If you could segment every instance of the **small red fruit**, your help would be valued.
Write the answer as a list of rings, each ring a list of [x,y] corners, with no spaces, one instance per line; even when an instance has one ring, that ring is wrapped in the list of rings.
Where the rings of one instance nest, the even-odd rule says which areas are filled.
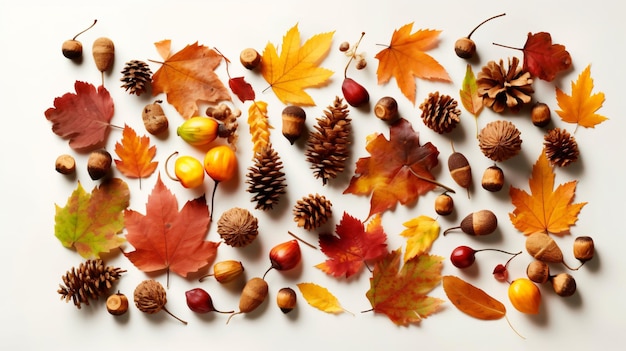
[[[369,94],[367,90],[361,85],[352,79],[346,77],[343,82],[342,87],[342,91],[345,99],[351,106],[356,107],[360,106],[369,102]]]
[[[297,266],[301,259],[301,252],[300,247],[298,241],[294,239],[277,245],[273,247],[270,251],[269,255],[271,266],[265,273],[263,277],[272,269],[276,269],[280,271],[284,271],[292,269]]]
[[[232,313],[232,311],[228,312],[223,312],[216,310],[213,304],[212,299],[208,292],[203,289],[199,288],[195,288],[190,290],[185,293],[186,297],[186,301],[188,306],[193,312],[200,313],[206,313],[215,311],[221,313]]]
[[[450,257],[452,264],[458,268],[466,268],[470,266],[474,263],[475,259],[475,254],[482,251],[495,251],[508,254],[516,257],[520,253],[513,253],[497,249],[490,248],[477,250],[467,246],[459,246],[453,250]]]
[[[501,264],[499,264],[494,268],[493,273],[495,279],[502,282],[506,282],[508,279],[508,270],[506,266]]]

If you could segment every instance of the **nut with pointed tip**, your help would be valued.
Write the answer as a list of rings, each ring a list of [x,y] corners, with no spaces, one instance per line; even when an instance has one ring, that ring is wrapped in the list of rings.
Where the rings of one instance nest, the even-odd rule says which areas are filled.
[[[100,37],[95,40],[93,44],[92,50],[92,54],[97,68],[100,72],[104,72],[109,70],[112,66],[114,61],[114,57],[115,49],[114,44],[112,40],[106,37]]]
[[[448,166],[450,174],[453,179],[457,184],[463,188],[467,189],[469,198],[469,187],[471,186],[472,180],[471,167],[466,157],[462,153],[454,151],[449,157],[448,160]]]
[[[280,289],[277,294],[276,300],[278,306],[283,313],[288,313],[292,311],[296,307],[297,301],[297,296],[294,290],[288,287]]]
[[[305,128],[306,113],[300,106],[291,105],[283,109],[282,114],[282,134],[289,140],[290,144],[294,144],[296,140],[300,138]]]
[[[269,257],[271,265],[265,273],[263,279],[270,270],[275,269],[281,271],[286,271],[295,268],[301,260],[301,252],[299,244],[297,240],[292,240],[275,245],[269,252]]]
[[[444,231],[444,236],[448,234],[449,231],[457,229],[461,229],[466,234],[474,236],[479,236],[491,234],[497,229],[497,217],[491,210],[481,210],[469,214],[462,220],[459,226],[452,227]]]
[[[380,119],[390,124],[392,124],[399,119],[399,115],[398,110],[398,106],[397,102],[395,98],[388,96],[386,96],[380,99],[379,99],[374,108],[374,114]]]

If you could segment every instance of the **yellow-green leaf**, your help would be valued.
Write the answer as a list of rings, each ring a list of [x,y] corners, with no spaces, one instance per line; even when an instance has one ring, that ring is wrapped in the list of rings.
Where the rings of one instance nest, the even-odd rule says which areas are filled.
[[[405,263],[415,257],[429,251],[434,241],[438,238],[440,231],[440,224],[434,219],[425,215],[421,215],[402,224],[407,228],[400,235],[407,238],[406,250],[404,254],[404,261]]]
[[[313,283],[299,283],[297,286],[308,304],[324,312],[336,314],[344,312],[345,310],[341,305],[336,297],[325,288]]]
[[[478,125],[477,120],[483,108],[483,102],[482,98],[478,93],[478,88],[475,76],[473,72],[470,64],[467,64],[466,74],[462,83],[462,88],[459,92],[462,104],[466,110],[472,114],[475,118],[476,123],[477,137],[478,135]]]

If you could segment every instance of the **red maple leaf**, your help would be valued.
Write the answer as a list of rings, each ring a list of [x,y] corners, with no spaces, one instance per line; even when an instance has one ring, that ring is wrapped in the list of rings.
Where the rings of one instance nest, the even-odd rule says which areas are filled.
[[[176,197],[165,186],[159,176],[156,184],[148,199],[145,215],[132,210],[125,210],[124,215],[125,225],[128,231],[126,239],[136,250],[123,254],[140,270],[146,272],[154,272],[163,270],[172,271],[183,277],[208,265],[215,257],[219,243],[203,240],[207,234],[210,221],[208,206],[204,196],[188,201],[179,212]]]
[[[572,61],[569,52],[565,50],[565,46],[558,44],[552,44],[552,39],[550,34],[546,32],[541,32],[534,34],[528,33],[528,37],[523,49],[524,53],[524,69],[540,79],[552,82],[558,73],[571,67]]]
[[[348,278],[362,269],[365,261],[377,259],[387,254],[387,246],[386,242],[387,236],[381,225],[381,216],[376,216],[371,220],[366,228],[361,221],[344,212],[343,218],[336,227],[337,236],[330,234],[322,234],[318,237],[321,249],[329,258],[324,262],[315,266],[328,274],[337,277],[344,275]]]
[[[69,139],[69,146],[74,150],[87,152],[104,146],[109,130],[114,111],[114,105],[109,93],[103,85],[97,88],[93,85],[85,82],[75,81],[75,93],[68,93],[54,99],[54,106],[45,111],[46,118],[53,123],[52,128],[53,132],[63,138]]]

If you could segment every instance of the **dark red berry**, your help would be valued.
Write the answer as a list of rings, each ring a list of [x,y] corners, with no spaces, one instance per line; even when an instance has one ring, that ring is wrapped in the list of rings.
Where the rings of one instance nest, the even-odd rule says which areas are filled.
[[[459,246],[453,250],[451,254],[450,259],[453,265],[458,268],[466,268],[470,266],[474,263],[476,250],[473,249],[467,246]]]
[[[352,79],[350,78],[345,78],[342,85],[342,91],[345,99],[351,106],[356,107],[360,106],[369,102],[369,94],[367,90],[361,85]]]
[[[185,293],[186,297],[186,301],[188,306],[193,312],[200,313],[206,313],[210,312],[215,311],[213,304],[212,299],[208,293],[204,290],[200,288],[197,288],[190,290]]]
[[[493,273],[495,279],[502,282],[506,282],[508,279],[508,270],[506,266],[501,264],[499,264],[494,268]]]

